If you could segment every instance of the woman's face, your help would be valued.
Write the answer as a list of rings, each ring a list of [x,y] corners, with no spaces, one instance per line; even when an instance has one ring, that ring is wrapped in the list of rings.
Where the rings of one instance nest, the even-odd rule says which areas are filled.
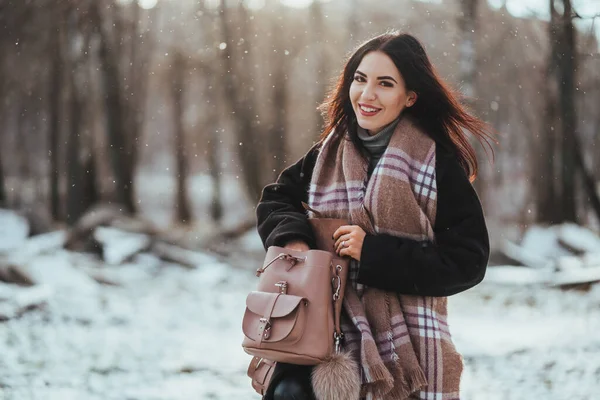
[[[375,134],[398,117],[404,108],[412,106],[416,100],[416,94],[412,91],[407,92],[403,78],[393,62],[385,53],[378,51],[368,53],[364,56],[355,73],[349,90],[350,100],[359,125],[371,135]]]

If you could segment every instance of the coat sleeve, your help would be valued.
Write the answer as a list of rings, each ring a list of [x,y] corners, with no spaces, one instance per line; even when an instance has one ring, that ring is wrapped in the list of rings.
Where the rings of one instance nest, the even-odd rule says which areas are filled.
[[[257,228],[265,249],[273,245],[278,246],[283,246],[291,240],[301,240],[307,243],[310,248],[316,248],[315,238],[308,221],[307,214],[301,202],[308,202],[308,189],[311,179],[312,173],[318,152],[316,145],[306,155],[293,165],[283,171],[275,183],[266,186],[263,190],[261,198],[256,208],[257,222]]]
[[[434,226],[435,242],[419,241],[382,234],[367,235],[364,240],[358,277],[358,282],[373,287],[397,292],[402,294],[432,296],[449,296],[473,287],[484,278],[489,256],[489,240],[483,212],[480,202],[463,169],[454,155],[448,155],[444,157],[438,157],[438,163],[436,167],[438,192],[437,213]]]

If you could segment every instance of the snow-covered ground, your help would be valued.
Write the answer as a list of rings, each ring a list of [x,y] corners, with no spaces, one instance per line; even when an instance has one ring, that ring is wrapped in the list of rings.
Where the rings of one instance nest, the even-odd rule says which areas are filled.
[[[193,270],[162,262],[150,254],[140,254],[131,263],[120,266],[105,266],[86,255],[61,251],[36,258],[34,270],[48,272],[46,291],[49,300],[46,306],[0,324],[0,399],[123,400],[257,399],[245,374],[249,358],[240,347],[242,336],[240,325],[246,293],[254,288],[256,279],[251,268],[255,264],[247,260],[244,267],[213,261]],[[474,289],[450,299],[450,325],[458,348],[464,354],[466,369],[462,386],[464,400],[508,400],[531,399],[558,400],[595,399],[600,389],[600,284],[586,292],[527,286],[520,287],[496,285],[484,282]],[[61,279],[60,269],[88,265],[123,286],[100,285],[82,274],[75,280]],[[15,299],[18,289],[12,285],[0,285],[0,299]],[[256,246],[256,238],[251,235],[242,241],[246,247]]]

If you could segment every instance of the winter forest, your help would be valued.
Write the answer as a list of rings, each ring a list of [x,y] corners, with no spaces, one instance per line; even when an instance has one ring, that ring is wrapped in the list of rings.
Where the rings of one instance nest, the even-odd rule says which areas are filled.
[[[463,95],[465,105],[497,131],[491,150],[476,143],[481,172],[474,184],[484,208],[493,250],[485,280],[475,288],[449,298],[451,331],[465,366],[461,387],[464,400],[593,399],[600,389],[600,87],[600,0],[0,0],[0,400],[53,399],[258,399],[245,372],[251,357],[241,349],[241,324],[246,294],[256,286],[254,272],[265,256],[256,228],[255,209],[263,187],[308,151],[323,129],[323,118],[317,107],[326,97],[348,54],[363,41],[389,30],[406,31],[420,39],[441,76]]]

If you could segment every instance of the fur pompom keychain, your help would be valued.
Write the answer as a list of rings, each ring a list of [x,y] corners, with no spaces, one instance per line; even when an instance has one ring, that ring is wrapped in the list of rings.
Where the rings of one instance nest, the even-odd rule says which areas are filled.
[[[360,396],[361,382],[359,371],[359,367],[349,352],[341,352],[333,355],[329,361],[318,364],[313,369],[311,379],[314,392],[316,396],[317,400],[358,400]]]

